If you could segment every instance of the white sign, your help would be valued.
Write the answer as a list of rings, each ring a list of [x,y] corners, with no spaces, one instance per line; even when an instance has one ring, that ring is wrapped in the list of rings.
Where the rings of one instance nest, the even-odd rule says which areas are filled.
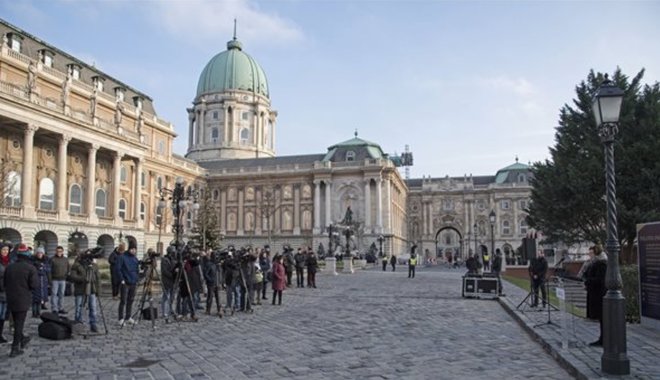
[[[561,300],[565,300],[565,290],[563,288],[557,287],[556,290],[556,294],[557,298]]]

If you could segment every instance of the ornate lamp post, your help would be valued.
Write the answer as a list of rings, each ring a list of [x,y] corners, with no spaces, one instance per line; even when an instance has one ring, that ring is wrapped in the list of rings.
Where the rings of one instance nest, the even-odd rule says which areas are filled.
[[[183,178],[177,177],[174,189],[161,188],[160,193],[161,197],[158,206],[162,209],[168,206],[165,198],[166,194],[172,194],[169,198],[174,219],[173,224],[173,230],[175,234],[175,244],[178,250],[183,245],[182,234],[184,229],[183,226],[182,217],[185,209],[190,208],[193,210],[199,210],[199,204],[197,201],[197,193],[191,189],[187,191],[185,190]]]
[[[377,240],[379,244],[379,257],[383,257],[383,242],[385,238],[382,234],[378,236]]]
[[[494,254],[495,249],[494,234],[494,227],[496,219],[496,215],[493,209],[489,214],[489,219],[491,230],[491,253],[490,251],[491,258]]]
[[[624,92],[605,77],[605,81],[601,84],[594,97],[592,106],[600,138],[604,145],[604,149],[606,176],[607,230],[606,250],[608,255],[607,271],[605,281],[607,292],[603,300],[603,346],[604,350],[601,360],[601,366],[603,371],[609,374],[620,375],[626,375],[630,373],[630,364],[627,355],[625,309],[625,300],[622,293],[622,280],[619,267],[619,259],[620,247],[618,242],[615,175],[614,150],[613,143],[618,130],[619,118]]]
[[[474,250],[473,254],[477,254],[478,245],[477,238],[477,229],[478,227],[476,221],[473,225],[474,239]]]

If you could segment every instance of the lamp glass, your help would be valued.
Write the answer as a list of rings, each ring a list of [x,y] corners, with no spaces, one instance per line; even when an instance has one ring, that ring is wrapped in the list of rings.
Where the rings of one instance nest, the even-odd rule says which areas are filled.
[[[601,86],[597,90],[592,103],[592,108],[597,125],[600,125],[604,123],[617,123],[619,119],[624,92],[619,88],[614,85],[611,81],[605,80]]]
[[[176,184],[182,184],[184,183],[184,179],[181,177],[177,177],[176,180]]]
[[[490,215],[489,213],[489,219],[491,224],[494,224],[495,223],[496,215],[494,211],[491,211]]]

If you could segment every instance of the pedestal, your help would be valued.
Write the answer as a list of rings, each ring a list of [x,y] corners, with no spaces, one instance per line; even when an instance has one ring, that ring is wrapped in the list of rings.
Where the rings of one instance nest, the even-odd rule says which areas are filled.
[[[344,258],[343,262],[344,264],[343,269],[343,273],[350,273],[350,274],[354,273],[353,265],[353,261],[351,257],[346,257],[348,258]]]
[[[324,271],[326,271],[331,274],[336,276],[338,274],[336,270],[336,259],[333,257],[328,257],[326,258],[325,259],[325,267]]]

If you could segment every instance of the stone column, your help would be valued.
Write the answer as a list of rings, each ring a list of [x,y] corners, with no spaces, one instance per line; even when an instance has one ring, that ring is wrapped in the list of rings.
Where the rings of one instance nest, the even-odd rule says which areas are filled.
[[[95,212],[95,195],[96,157],[97,152],[100,146],[99,144],[92,144],[89,148],[88,152],[87,175],[86,209],[88,216],[89,221],[92,225],[98,223],[98,218]]]
[[[198,137],[199,143],[203,145],[205,142],[205,132],[204,134],[205,126],[205,122],[206,104],[202,103],[200,107],[200,118],[198,127],[199,139]]]
[[[315,187],[314,194],[314,233],[316,233],[320,232],[320,180],[315,180],[314,183]]]
[[[382,219],[382,178],[378,178],[376,179],[377,201],[377,207],[376,211],[377,215],[376,214],[377,219],[376,222],[379,234],[382,230],[383,226]]]
[[[32,190],[32,186],[35,181],[33,177],[34,136],[39,127],[29,124],[26,128],[24,136],[23,167],[23,171],[21,180],[22,188],[21,200],[24,214],[25,217],[34,217],[35,212],[34,199]]]
[[[189,124],[189,128],[188,145],[189,143],[188,149],[191,150],[194,144],[194,128],[195,114],[193,110],[189,108],[188,112]]]
[[[238,201],[237,224],[237,235],[241,236],[244,235],[244,211],[245,213],[244,206],[244,190],[239,188],[238,193]]]
[[[325,226],[328,227],[332,222],[331,202],[332,194],[332,185],[331,181],[327,180],[326,179],[325,201],[326,215]]]
[[[58,188],[57,192],[58,218],[61,220],[68,220],[67,197],[67,187],[68,183],[67,178],[67,156],[68,144],[71,139],[71,135],[62,135],[59,140],[58,161]]]
[[[293,228],[293,235],[300,235],[300,188],[297,184],[294,187],[294,195]]]
[[[384,184],[385,184],[386,196],[386,208],[387,218],[386,223],[387,231],[388,233],[392,233],[392,218],[393,220],[392,211],[391,186],[391,180],[389,179],[385,179]]]
[[[365,195],[365,228],[368,234],[369,233],[371,232],[371,202],[370,183],[371,179],[367,178],[368,179],[365,179],[364,189]]]
[[[226,105],[223,105],[223,111],[224,115],[223,120],[223,133],[224,137],[223,141],[223,145],[227,145],[229,141],[229,126],[228,121],[229,117],[228,108]]]
[[[115,223],[120,224],[119,209],[120,192],[121,182],[121,160],[123,156],[122,152],[117,151],[114,155],[113,168],[113,178],[114,176],[113,185],[113,194],[112,198],[114,205],[112,208],[114,217]]]
[[[433,220],[432,216],[433,210],[432,201],[429,201],[426,206],[427,208],[427,219],[428,233],[429,235],[433,235]]]
[[[141,175],[142,171],[143,159],[138,157],[135,162],[135,179],[133,189],[133,218],[140,226],[140,221],[139,217],[141,201]]]

